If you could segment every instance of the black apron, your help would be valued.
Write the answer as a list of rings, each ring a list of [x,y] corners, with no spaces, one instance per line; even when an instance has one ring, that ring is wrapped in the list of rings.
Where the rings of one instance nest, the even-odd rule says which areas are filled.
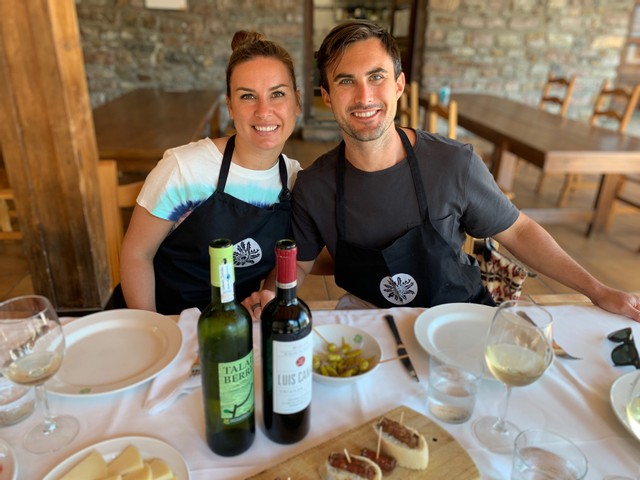
[[[235,289],[236,297],[240,302],[253,292],[259,290],[260,284],[275,265],[275,241],[290,236],[291,196],[288,186],[286,165],[283,156],[279,156],[279,168],[282,187],[277,203],[268,209],[257,207],[224,193],[235,143],[235,136],[231,136],[228,141],[225,149],[216,190],[208,199],[194,210],[161,244],[154,258],[156,307],[160,314],[177,314],[186,308],[199,307],[202,311],[210,302],[210,265],[208,249],[210,241],[219,238],[228,238],[234,243]]]
[[[475,265],[465,265],[458,259],[458,252],[445,241],[430,222],[424,185],[412,145],[403,130],[397,129],[405,149],[422,218],[422,225],[413,228],[382,250],[355,245],[346,241],[345,200],[344,196],[346,163],[344,142],[340,145],[336,174],[336,211],[338,235],[335,268],[335,278],[337,285],[360,298],[382,308],[401,306],[420,307],[429,307],[445,303],[464,302],[495,304],[481,281],[479,266]]]

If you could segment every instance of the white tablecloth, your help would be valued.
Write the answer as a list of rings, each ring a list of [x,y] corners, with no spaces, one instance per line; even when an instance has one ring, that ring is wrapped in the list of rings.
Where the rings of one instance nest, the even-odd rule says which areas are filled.
[[[294,445],[282,446],[269,441],[262,431],[259,351],[256,347],[256,385],[257,429],[256,440],[248,451],[236,457],[224,458],[211,453],[204,439],[203,412],[200,390],[178,399],[171,407],[156,415],[149,415],[142,406],[149,383],[115,394],[92,398],[64,398],[50,394],[50,405],[54,413],[75,415],[80,421],[80,432],[72,444],[58,452],[37,456],[24,450],[21,443],[24,432],[42,417],[39,411],[20,424],[0,429],[0,436],[12,446],[17,455],[21,480],[40,479],[58,463],[78,450],[106,439],[132,435],[157,437],[176,447],[185,458],[193,480],[226,479],[242,479],[280,462],[400,405],[405,405],[430,417],[425,402],[428,368],[428,355],[417,342],[413,333],[413,323],[422,309],[391,309],[420,380],[420,384],[410,378],[398,360],[381,365],[371,379],[338,388],[314,383],[311,432],[304,440]],[[640,462],[640,442],[630,434],[614,415],[609,399],[610,386],[619,376],[634,371],[634,367],[613,367],[609,352],[616,345],[606,339],[606,333],[625,326],[632,326],[636,337],[640,339],[640,326],[622,317],[608,314],[595,307],[557,306],[547,308],[553,313],[555,339],[569,351],[585,358],[580,361],[557,360],[539,381],[529,386],[513,389],[507,418],[522,428],[550,428],[574,440],[589,459],[588,479],[599,480],[609,475],[636,476]],[[481,415],[495,414],[497,402],[504,396],[503,386],[495,381],[483,380],[474,414],[469,422],[459,425],[440,424],[469,452],[484,479],[508,479],[511,471],[511,457],[491,453],[482,448],[471,433],[471,423]],[[343,323],[360,327],[375,335],[381,343],[384,358],[395,356],[395,344],[380,310],[314,311],[314,324]],[[259,331],[256,324],[254,339],[259,344]]]

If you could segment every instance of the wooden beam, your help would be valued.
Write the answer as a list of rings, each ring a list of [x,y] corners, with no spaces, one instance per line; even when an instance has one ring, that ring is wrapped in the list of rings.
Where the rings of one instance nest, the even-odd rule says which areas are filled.
[[[109,277],[100,206],[97,175],[97,151],[74,0],[31,0],[24,2],[0,1],[0,120],[0,132],[7,175],[15,196],[16,207],[35,292],[48,297],[59,311],[95,310],[103,305],[110,293]]]

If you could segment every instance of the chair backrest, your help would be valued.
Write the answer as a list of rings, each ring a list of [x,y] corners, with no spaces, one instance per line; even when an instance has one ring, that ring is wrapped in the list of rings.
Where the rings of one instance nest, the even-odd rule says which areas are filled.
[[[546,109],[548,105],[557,105],[559,108],[559,115],[565,117],[567,112],[576,80],[576,76],[564,77],[558,77],[549,72],[547,80],[543,88],[542,96],[539,105],[540,109]]]
[[[431,92],[428,99],[420,98],[420,105],[426,109],[426,112],[423,125],[423,130],[433,133],[438,133],[438,118],[443,118],[447,123],[447,136],[452,139],[457,139],[457,133],[458,118],[457,109],[457,102],[451,99],[447,105],[443,105],[438,102],[438,96],[435,92]]]
[[[0,187],[0,240],[18,240],[22,238],[22,232],[14,227],[14,219],[17,219],[17,213],[15,207],[15,202],[13,192],[9,187]]]
[[[636,107],[640,98],[640,83],[633,88],[627,87],[612,87],[608,81],[604,81],[601,89],[594,103],[594,108],[590,120],[591,125],[596,125],[602,118],[614,120],[618,122],[618,132],[624,133]]]
[[[419,124],[419,87],[417,81],[412,81],[406,86],[404,91],[399,100],[399,107],[398,112],[400,117],[399,120],[399,126],[417,129]]]
[[[19,230],[17,223],[17,215],[14,196],[8,181],[8,179],[1,150],[0,151],[0,240],[18,240],[22,238],[22,234]]]
[[[120,282],[119,274],[120,252],[124,231],[122,216],[122,209],[135,206],[137,196],[143,184],[142,180],[120,185],[118,179],[117,161],[113,160],[100,160],[98,168],[99,185],[103,222],[112,289]]]

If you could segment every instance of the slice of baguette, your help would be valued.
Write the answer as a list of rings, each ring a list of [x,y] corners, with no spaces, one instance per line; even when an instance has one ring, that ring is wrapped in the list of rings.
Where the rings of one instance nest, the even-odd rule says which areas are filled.
[[[410,448],[409,446],[383,431],[381,437],[381,448],[382,452],[395,458],[399,466],[410,469],[417,470],[423,470],[428,467],[429,459],[429,452],[428,445],[423,435],[411,427],[405,425],[401,425],[393,420],[387,419],[385,421],[394,423],[397,427],[406,429],[412,436],[416,436],[418,440],[418,444],[416,448]],[[373,425],[374,430],[378,436],[383,417]]]
[[[327,460],[320,466],[319,470],[320,476],[322,480],[361,480],[363,477],[351,472],[336,468],[330,465],[329,461]],[[374,480],[382,480],[382,472],[379,466],[374,462],[364,456],[351,455],[351,459],[358,459],[370,465],[376,472]]]

